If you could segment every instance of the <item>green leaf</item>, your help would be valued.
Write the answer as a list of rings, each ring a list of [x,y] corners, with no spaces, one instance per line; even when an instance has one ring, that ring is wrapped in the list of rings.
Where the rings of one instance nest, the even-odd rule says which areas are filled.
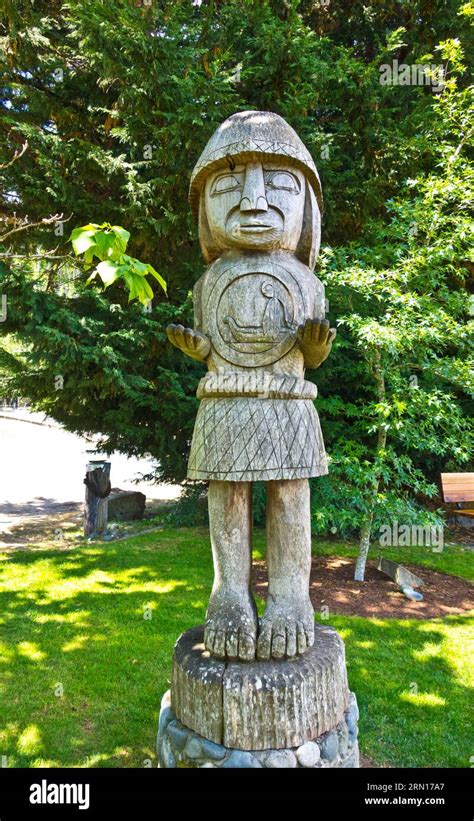
[[[101,225],[89,223],[85,226],[75,228],[71,233],[70,238],[76,255],[83,254],[85,263],[90,264],[96,256],[101,262],[87,280],[89,284],[98,273],[106,288],[122,276],[129,291],[129,301],[137,298],[144,303],[153,298],[153,290],[145,278],[147,274],[151,274],[159,283],[166,294],[166,282],[152,266],[124,253],[130,238],[130,232],[120,226],[105,223]]]
[[[117,240],[116,246],[121,248],[121,253],[125,252],[128,242],[130,238],[130,232],[120,226],[112,226],[112,230],[116,236]]]
[[[75,254],[78,255],[83,253],[94,246],[95,246],[95,230],[86,230],[82,228],[76,228],[71,233],[70,240],[72,244]]]
[[[116,263],[108,260],[102,262],[97,266],[96,270],[106,287],[110,286],[111,284],[117,280],[120,275],[120,268],[121,266]]]
[[[99,257],[103,260],[107,259],[112,253],[115,241],[115,235],[112,233],[107,233],[103,231],[100,231],[95,234],[95,241],[98,249],[98,253]]]
[[[136,289],[135,278],[133,274],[128,271],[124,271],[123,276],[129,290],[129,302],[138,296]]]
[[[96,254],[97,246],[96,248],[95,242],[92,247],[85,251],[84,256],[84,261],[89,264],[92,263],[93,259]]]
[[[158,282],[162,288],[165,293],[167,293],[167,284],[163,277],[155,270],[151,264],[148,264],[147,268],[147,272],[154,276],[154,277]]]
[[[144,294],[146,298],[144,301],[145,303],[151,301],[154,295],[154,294],[152,289],[148,282],[144,277],[142,281],[144,290]]]
[[[135,273],[142,277],[146,276],[147,272],[147,265],[141,262],[137,259],[128,257],[126,259],[134,273]]]

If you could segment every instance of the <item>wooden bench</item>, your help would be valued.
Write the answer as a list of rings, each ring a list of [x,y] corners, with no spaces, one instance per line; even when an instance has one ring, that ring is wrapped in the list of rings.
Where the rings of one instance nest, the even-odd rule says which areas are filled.
[[[441,473],[441,485],[443,500],[446,503],[455,503],[457,508],[448,510],[450,515],[460,516],[470,518],[474,518],[474,507],[461,508],[461,503],[470,503],[474,502],[474,473]]]

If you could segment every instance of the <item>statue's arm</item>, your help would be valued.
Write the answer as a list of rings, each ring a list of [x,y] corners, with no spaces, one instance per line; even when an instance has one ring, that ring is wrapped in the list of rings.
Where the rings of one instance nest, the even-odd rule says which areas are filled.
[[[194,329],[186,328],[179,324],[170,324],[166,329],[167,336],[170,342],[184,353],[189,356],[199,361],[205,361],[210,352],[211,346],[209,338],[201,331],[202,325],[201,291],[202,289],[202,277],[194,287],[193,291],[194,313]]]
[[[193,288],[194,321],[194,331],[202,333],[203,327],[202,304],[202,290],[204,277],[202,275],[195,284]]]
[[[336,329],[330,328],[328,320],[321,320],[316,318],[306,320],[306,322],[298,328],[296,333],[298,345],[304,357],[304,364],[305,368],[317,368],[323,363],[330,353],[333,341],[336,335]]]

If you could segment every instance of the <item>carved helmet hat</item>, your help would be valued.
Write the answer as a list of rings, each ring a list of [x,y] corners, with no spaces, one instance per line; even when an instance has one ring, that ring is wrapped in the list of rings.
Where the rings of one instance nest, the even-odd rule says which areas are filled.
[[[207,221],[204,204],[204,185],[207,177],[217,169],[255,160],[257,155],[273,162],[280,160],[303,171],[306,181],[305,204],[303,226],[299,243],[294,255],[313,269],[319,249],[321,214],[323,204],[321,186],[317,170],[311,155],[293,128],[279,114],[262,111],[245,111],[234,114],[221,123],[208,142],[192,172],[189,191],[189,200],[194,216],[199,220],[199,232],[202,251],[206,261],[211,262],[221,254],[214,245]]]

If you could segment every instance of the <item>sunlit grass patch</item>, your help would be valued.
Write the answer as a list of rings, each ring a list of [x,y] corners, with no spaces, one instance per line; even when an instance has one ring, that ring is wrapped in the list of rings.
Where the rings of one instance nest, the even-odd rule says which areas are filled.
[[[155,740],[160,698],[169,685],[173,644],[181,631],[203,622],[212,582],[212,564],[208,534],[204,528],[164,530],[108,544],[94,543],[66,551],[54,546],[49,550],[11,552],[0,557],[1,628],[0,665],[2,688],[0,747],[10,766],[138,767],[156,765]],[[331,615],[330,621],[345,639],[350,683],[360,702],[361,749],[376,762],[398,766],[469,766],[470,750],[468,707],[472,673],[468,650],[473,628],[468,615],[425,621],[374,619]],[[329,543],[321,546],[326,555],[353,555],[354,547]],[[264,534],[256,532],[254,557],[264,557]],[[455,560],[467,563],[469,557],[459,554]],[[259,613],[265,605],[258,600]]]

